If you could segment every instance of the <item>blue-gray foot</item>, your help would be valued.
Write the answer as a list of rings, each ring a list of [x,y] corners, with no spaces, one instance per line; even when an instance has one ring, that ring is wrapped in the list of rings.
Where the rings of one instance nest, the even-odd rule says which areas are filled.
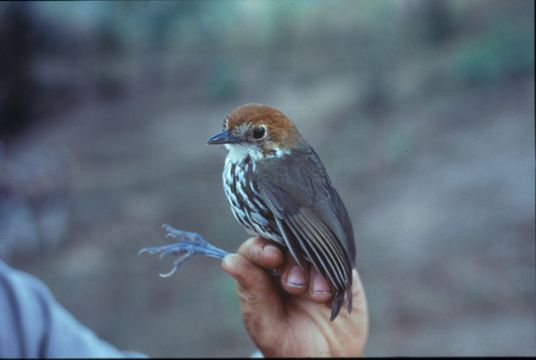
[[[229,254],[228,252],[212,245],[207,241],[198,233],[189,232],[174,228],[170,225],[164,224],[163,227],[166,232],[166,236],[172,238],[178,242],[174,244],[144,248],[139,251],[138,255],[143,253],[156,254],[160,254],[161,259],[163,256],[172,255],[180,256],[174,263],[171,271],[164,274],[160,274],[161,277],[168,277],[174,274],[177,269],[187,260],[194,255],[203,255],[220,259],[222,259]]]

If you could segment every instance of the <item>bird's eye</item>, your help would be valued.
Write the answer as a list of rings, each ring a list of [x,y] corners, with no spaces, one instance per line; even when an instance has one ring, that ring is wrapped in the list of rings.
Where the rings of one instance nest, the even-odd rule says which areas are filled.
[[[256,127],[253,131],[253,138],[257,139],[257,140],[261,139],[266,135],[266,131],[265,127],[261,126],[260,127]]]

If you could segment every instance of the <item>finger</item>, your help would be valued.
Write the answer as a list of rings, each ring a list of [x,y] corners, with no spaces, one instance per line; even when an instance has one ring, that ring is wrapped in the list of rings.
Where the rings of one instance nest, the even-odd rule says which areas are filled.
[[[290,252],[287,252],[285,259],[285,263],[282,271],[281,272],[281,285],[285,291],[293,295],[299,295],[305,292],[308,286],[307,271],[307,267],[304,269],[300,268],[294,260]]]
[[[320,303],[325,303],[331,300],[333,294],[333,290],[331,284],[312,266],[310,272],[309,295],[312,301]]]
[[[351,336],[363,339],[362,343],[363,345],[368,336],[369,324],[369,317],[365,291],[359,275],[357,271],[353,268],[352,273],[353,278],[352,283],[352,310],[350,314],[346,311],[341,311],[338,316],[344,321],[345,321],[352,326],[354,330],[348,332],[345,334],[354,334]],[[357,342],[354,342],[358,348],[357,353],[362,352],[363,349],[359,347]]]
[[[279,291],[275,288],[274,283],[267,272],[261,267],[257,265],[241,254],[230,254],[225,257],[222,262],[222,268],[237,281],[237,290],[239,298],[241,310],[246,324],[253,324],[258,325],[262,328],[273,325],[269,322],[278,321],[283,318],[283,309]]]
[[[244,256],[249,260],[257,265],[267,269],[278,269],[284,264],[284,256],[281,249],[271,241],[256,237],[258,238],[251,238],[244,242],[238,249],[238,253]]]
[[[362,282],[358,273],[354,268],[352,272],[353,277],[352,296],[353,301],[352,304],[353,305],[352,310],[360,313],[368,314],[367,307],[366,295],[363,286]],[[368,320],[366,317],[366,315],[364,320]]]

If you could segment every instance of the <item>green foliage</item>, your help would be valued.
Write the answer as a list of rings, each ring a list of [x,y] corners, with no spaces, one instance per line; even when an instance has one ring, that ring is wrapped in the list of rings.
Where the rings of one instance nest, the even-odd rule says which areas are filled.
[[[495,83],[502,79],[532,72],[534,64],[534,52],[532,36],[534,31],[525,23],[502,23],[496,25],[488,31],[465,42],[453,56],[451,68],[455,76],[468,84],[481,86]]]

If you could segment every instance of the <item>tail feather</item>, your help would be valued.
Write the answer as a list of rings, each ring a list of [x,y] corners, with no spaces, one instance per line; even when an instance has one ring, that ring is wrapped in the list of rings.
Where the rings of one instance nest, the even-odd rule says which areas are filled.
[[[351,287],[346,291],[347,297],[347,307],[348,313],[351,313],[353,307],[352,300],[352,291]]]
[[[331,308],[332,310],[330,318],[330,321],[333,321],[337,316],[344,302],[344,296],[346,292],[347,309],[348,313],[351,313],[353,305],[352,304],[352,295],[351,288],[348,288],[346,291],[342,290],[336,290],[335,294],[331,303]]]
[[[338,290],[336,290],[331,305],[332,313],[331,311],[330,321],[333,321],[337,316],[343,303],[344,299],[344,291]]]

